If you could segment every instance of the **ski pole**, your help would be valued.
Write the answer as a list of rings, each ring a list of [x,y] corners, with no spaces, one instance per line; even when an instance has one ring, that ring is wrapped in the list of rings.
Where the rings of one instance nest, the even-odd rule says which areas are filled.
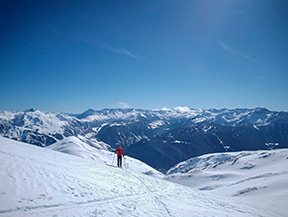
[[[124,164],[127,170],[128,167],[128,164],[125,157],[123,157],[124,159]]]
[[[115,153],[113,153],[113,154],[112,167],[114,165]]]

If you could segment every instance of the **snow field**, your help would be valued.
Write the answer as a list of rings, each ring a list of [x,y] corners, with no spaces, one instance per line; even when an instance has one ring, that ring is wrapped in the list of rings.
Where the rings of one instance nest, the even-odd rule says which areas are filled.
[[[105,150],[97,149],[89,145],[82,141],[78,137],[70,136],[59,141],[45,148],[57,151],[76,156],[92,161],[92,163],[104,164],[105,165],[117,166],[117,157],[115,153]],[[164,176],[163,174],[146,164],[136,159],[127,156],[122,160],[122,165],[126,170],[133,171],[145,174],[148,174],[155,177],[163,178]]]
[[[199,217],[207,216],[211,217],[215,216],[276,216],[271,213],[253,208],[228,198],[218,197],[160,179],[124,169],[120,169],[97,163],[81,158],[37,147],[0,137],[0,175],[1,179],[0,192],[0,216],[11,217],[19,216],[23,217],[46,216],[58,217],[85,216],[161,216],[192,216]]]
[[[248,151],[238,152],[209,154],[194,158],[188,160],[180,163],[169,170],[169,174],[166,178],[167,180],[214,194],[219,196],[232,197],[240,201],[245,202],[264,210],[265,209],[284,217],[288,215],[287,209],[288,187],[288,149],[279,149],[281,150],[259,151]]]

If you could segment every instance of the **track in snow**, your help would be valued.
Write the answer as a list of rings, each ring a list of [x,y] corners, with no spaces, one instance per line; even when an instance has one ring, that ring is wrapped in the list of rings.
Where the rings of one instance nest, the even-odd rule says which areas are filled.
[[[268,212],[250,207],[227,198],[221,198],[207,194],[157,178],[152,177],[138,173],[94,163],[80,158],[6,139],[0,137],[0,178],[5,181],[0,185],[0,217],[75,217],[118,216],[173,217],[190,216],[197,217],[208,216],[212,217],[221,216],[252,217],[277,216]]]

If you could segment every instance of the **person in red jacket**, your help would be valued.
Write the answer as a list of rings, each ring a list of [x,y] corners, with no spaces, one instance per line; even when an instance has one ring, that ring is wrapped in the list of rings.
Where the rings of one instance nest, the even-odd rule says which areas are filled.
[[[118,145],[120,146],[116,149],[115,154],[117,151],[117,166],[122,168],[122,155],[124,158],[124,152],[121,145]]]

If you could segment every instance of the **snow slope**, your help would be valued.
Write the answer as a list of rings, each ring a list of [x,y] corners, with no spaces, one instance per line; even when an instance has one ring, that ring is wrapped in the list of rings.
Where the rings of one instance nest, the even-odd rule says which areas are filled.
[[[0,216],[11,217],[19,216],[23,217],[46,216],[56,217],[91,216],[178,216],[195,216],[200,217],[207,216],[211,217],[234,216],[252,217],[259,216],[278,216],[263,210],[259,210],[250,206],[239,203],[231,199],[214,196],[160,179],[149,176],[96,163],[81,158],[42,148],[0,137],[0,175],[1,179],[0,192]]]
[[[48,133],[52,134],[55,133],[64,133],[64,129],[63,128],[64,126],[68,126],[71,122],[75,120],[75,118],[70,116],[59,113],[46,112],[38,110],[31,109],[29,110],[22,111],[16,112],[4,111],[0,111],[0,119],[3,120],[8,121],[14,125],[18,126],[20,128],[26,129],[30,129],[39,133],[47,134]]]
[[[247,151],[231,153],[222,153],[205,155],[187,160],[178,164],[169,170],[167,179],[171,181],[212,193],[216,195],[227,196],[236,198],[240,200],[250,201],[254,204],[262,208],[264,207],[282,216],[288,216],[287,206],[288,192],[288,149],[279,149],[281,150],[259,151]]]
[[[94,163],[116,166],[117,164],[116,154],[112,152],[106,150],[96,149],[85,143],[78,138],[73,136],[71,136],[57,142],[50,146],[46,147],[46,149],[49,149],[84,158],[90,160],[94,161]],[[156,177],[163,178],[164,176],[163,174],[153,168],[142,162],[136,159],[127,156],[123,160],[123,166],[126,170],[138,172],[151,175]]]

